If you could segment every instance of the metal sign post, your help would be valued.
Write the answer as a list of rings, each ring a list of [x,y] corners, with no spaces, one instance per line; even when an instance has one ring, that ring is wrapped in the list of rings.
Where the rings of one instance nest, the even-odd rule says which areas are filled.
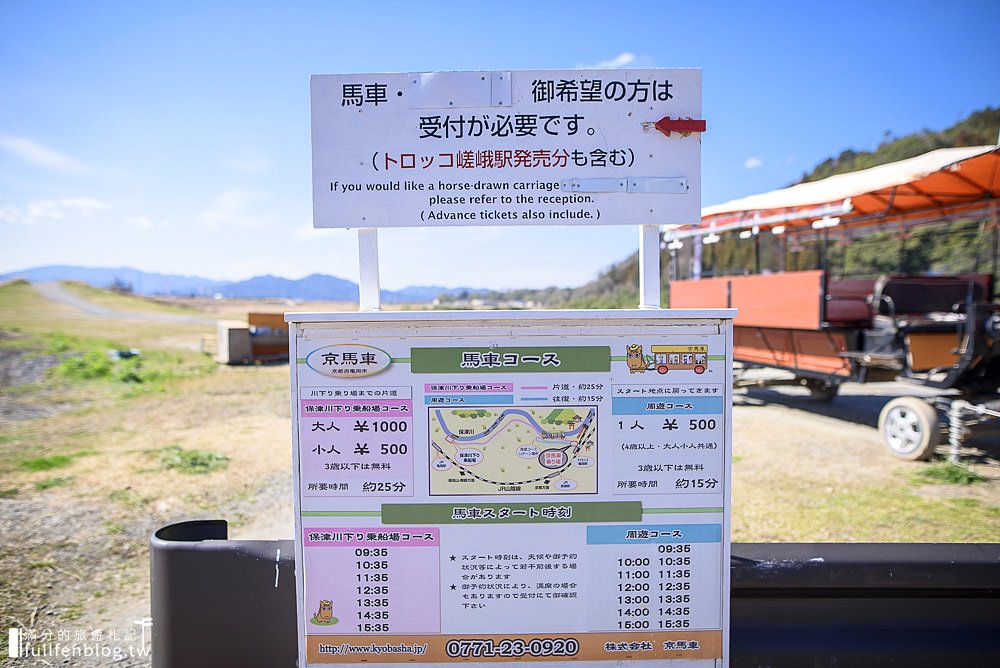
[[[655,309],[660,308],[660,240],[659,225],[642,225],[639,230],[639,293],[640,299],[639,308],[648,309]]]
[[[643,660],[712,667],[728,663],[732,310],[660,311],[659,225],[697,221],[700,210],[700,110],[699,70],[567,71],[316,75],[312,80],[314,223],[316,227],[357,227],[361,270],[360,313],[286,313],[290,326],[299,662],[304,667],[335,663],[428,664],[573,661],[590,666]],[[638,225],[640,256],[640,309],[583,311],[380,312],[377,235],[379,226],[539,225]]]
[[[358,236],[359,260],[359,312],[376,312],[381,310],[377,228],[360,228],[357,230]]]

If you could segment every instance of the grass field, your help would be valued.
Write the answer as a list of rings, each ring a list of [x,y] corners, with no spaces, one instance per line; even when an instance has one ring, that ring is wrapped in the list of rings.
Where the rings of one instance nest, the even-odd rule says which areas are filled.
[[[291,465],[287,366],[223,368],[198,350],[202,336],[214,334],[214,325],[181,321],[108,318],[84,314],[71,307],[42,300],[31,285],[16,283],[0,287],[0,355],[5,381],[0,389],[0,581],[0,623],[8,627],[35,621],[86,621],[92,625],[148,611],[148,536],[160,524],[217,514],[239,520],[239,507],[252,507],[255,498],[266,491],[276,475],[288,475]],[[66,289],[114,312],[201,317],[199,312],[70,285]],[[137,357],[114,360],[107,351],[139,349]]]
[[[102,317],[41,298],[32,285],[17,283],[0,286],[0,589],[0,626],[79,620],[95,623],[140,614],[148,602],[148,536],[157,527],[173,521],[220,516],[238,520],[286,493],[291,464],[288,366],[222,367],[200,352],[201,337],[214,335],[213,317],[232,317],[260,307],[281,311],[280,305],[200,301],[187,308],[176,299],[167,304],[71,284],[64,288],[75,296],[125,317]],[[838,448],[821,448],[808,439],[794,440],[794,434],[844,428],[811,416],[785,415],[800,422],[787,427],[788,445],[778,443],[771,409],[737,406],[734,429],[732,540],[746,542],[996,542],[1000,536],[997,478],[936,472],[933,464],[900,463],[862,444],[873,431],[864,425],[847,428]],[[139,349],[138,357],[114,360],[107,351]],[[299,310],[323,310],[331,305],[307,306]]]

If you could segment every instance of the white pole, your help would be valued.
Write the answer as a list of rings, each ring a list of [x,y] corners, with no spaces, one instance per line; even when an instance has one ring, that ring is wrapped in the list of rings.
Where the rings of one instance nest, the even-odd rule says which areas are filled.
[[[659,225],[652,224],[640,225],[639,234],[639,309],[660,309],[660,242]]]
[[[378,258],[378,233],[376,228],[358,228],[359,265],[359,312],[376,312],[381,311],[380,302],[380,288]]]

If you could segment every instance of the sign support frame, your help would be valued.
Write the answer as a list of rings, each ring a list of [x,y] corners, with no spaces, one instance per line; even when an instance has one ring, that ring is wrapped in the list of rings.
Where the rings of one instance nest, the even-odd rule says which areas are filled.
[[[491,156],[482,140],[491,118],[513,118],[512,73],[449,72],[412,75],[396,90],[385,83],[403,75],[315,75],[312,79],[314,227],[356,228],[359,264],[358,313],[289,313],[293,450],[298,651],[303,663],[348,663],[365,656],[367,645],[335,644],[339,638],[371,638],[377,666],[421,657],[433,639],[428,666],[446,666],[475,656],[529,665],[560,656],[590,668],[641,660],[677,660],[684,665],[728,665],[732,396],[727,379],[732,363],[732,309],[664,310],[661,304],[661,232],[698,214],[700,203],[700,146],[685,140],[679,159],[654,137],[704,131],[704,122],[684,117],[672,125],[642,120],[655,106],[638,108],[612,120],[598,114],[553,115],[543,86],[584,74],[523,71],[539,78],[513,136],[499,125],[492,136],[509,138],[500,154],[527,154],[526,136],[556,142],[598,134],[599,143],[540,145],[539,153],[573,160],[581,178],[559,181],[518,178],[509,197],[487,192],[506,188],[465,178],[447,185],[426,168],[468,168],[464,155]],[[602,218],[599,207],[544,212],[559,224],[632,225],[638,232],[638,306],[636,310],[550,311],[382,312],[378,250],[378,227],[484,225],[449,221],[542,220],[543,205],[589,203],[603,202],[615,212]],[[695,606],[641,613],[658,618],[659,627],[634,625],[637,610],[592,605],[566,629],[527,618],[489,634],[456,612],[460,606],[485,608],[475,595],[445,593],[445,576],[452,592],[469,577],[461,561],[487,559],[468,546],[499,552],[503,535],[484,530],[494,523],[522,523],[540,547],[538,558],[511,553],[496,569],[523,566],[584,566],[556,585],[621,605],[621,586],[649,585],[650,572],[627,570],[656,554],[661,568],[655,578],[662,591],[696,591]],[[632,70],[596,92],[606,104],[621,101],[630,90],[639,103],[667,102],[682,91],[700,115],[700,70],[674,83]],[[709,466],[707,477],[643,468],[642,451],[668,447],[664,436],[640,436],[647,429],[686,429],[711,442],[683,443],[692,466]],[[411,137],[377,133],[383,121],[417,111],[423,140],[470,137],[460,148],[417,149]],[[483,419],[443,411],[447,404],[467,404],[498,415],[487,431],[458,430],[454,420]],[[347,112],[366,130],[342,137],[326,129]],[[343,561],[358,572],[350,587],[314,574],[345,571]],[[393,201],[372,212],[357,204],[356,191]],[[574,411],[566,428],[546,427],[546,411]],[[721,470],[694,460],[722,445]],[[598,431],[606,453],[630,452],[596,467]],[[411,195],[423,198],[417,216],[392,197]],[[702,507],[677,489],[722,497]],[[586,552],[553,556],[555,538]],[[375,153],[361,151],[356,137],[380,137]],[[521,429],[536,430],[539,446],[521,446]],[[399,601],[433,601],[438,607],[413,611]],[[549,634],[582,635],[584,649],[576,637],[539,638],[530,621]],[[618,585],[588,571],[617,568]],[[335,497],[354,500],[350,511],[324,505]],[[497,654],[506,644],[525,642],[522,654]],[[548,599],[549,581],[533,585],[533,597]],[[689,196],[671,210],[658,207],[672,195]],[[517,586],[528,586],[535,574],[510,573]],[[544,641],[575,643],[560,650],[532,645]],[[484,203],[500,208],[472,212],[457,207]],[[417,459],[416,434],[432,445]],[[595,497],[559,497],[547,502],[547,494],[601,494]],[[324,588],[305,587],[309,568]],[[606,178],[606,162],[627,174]],[[437,553],[445,543],[453,546],[449,561]],[[365,438],[384,439],[376,453]],[[436,571],[437,580],[406,574]],[[406,597],[398,598],[399,582],[407,582]],[[386,77],[369,84],[357,82],[368,76]],[[386,528],[417,527],[409,532],[382,531]],[[483,463],[476,476],[465,469]]]
[[[660,225],[642,225],[639,229],[639,309],[661,309],[660,286]]]
[[[378,228],[358,228],[357,232],[359,259],[359,312],[381,312],[378,246]]]

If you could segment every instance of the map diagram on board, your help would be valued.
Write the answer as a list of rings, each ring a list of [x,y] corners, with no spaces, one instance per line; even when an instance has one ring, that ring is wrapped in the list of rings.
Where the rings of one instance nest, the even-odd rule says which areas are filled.
[[[532,407],[528,406],[490,407],[464,406],[460,408],[429,408],[430,495],[597,494],[597,408],[593,406]]]

